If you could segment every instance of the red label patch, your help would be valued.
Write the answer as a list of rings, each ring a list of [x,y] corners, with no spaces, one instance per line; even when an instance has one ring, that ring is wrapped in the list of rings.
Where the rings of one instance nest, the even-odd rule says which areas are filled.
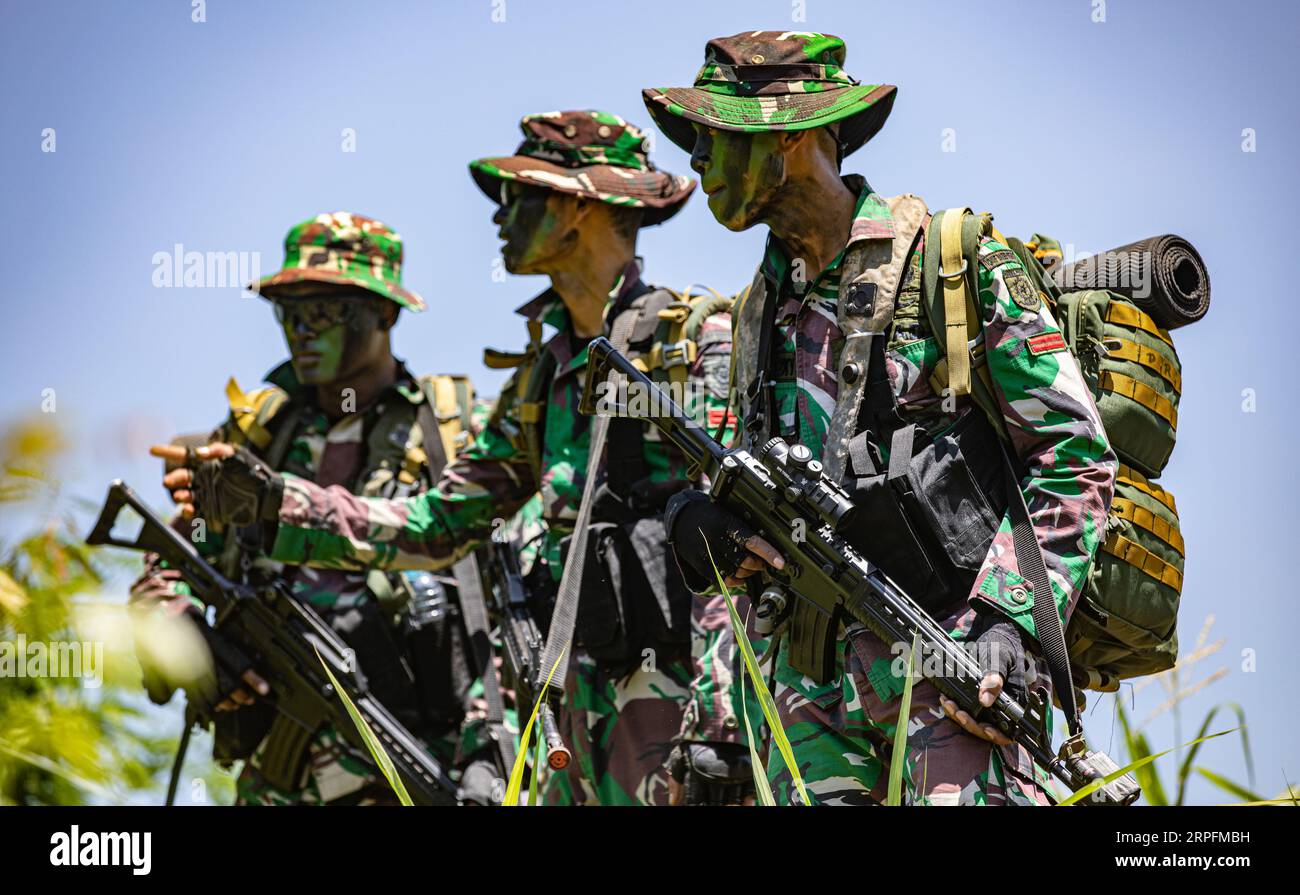
[[[1061,332],[1049,332],[1028,338],[1026,341],[1030,351],[1035,356],[1067,349],[1067,344]]]
[[[726,422],[726,428],[734,427],[735,417],[727,411],[723,409],[710,409],[707,413],[707,425],[712,429],[718,427],[722,422],[725,416]]]

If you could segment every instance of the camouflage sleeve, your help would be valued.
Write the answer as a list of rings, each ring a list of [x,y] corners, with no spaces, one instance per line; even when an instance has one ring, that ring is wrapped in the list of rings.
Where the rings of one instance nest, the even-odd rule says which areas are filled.
[[[1051,579],[1054,600],[1063,621],[1067,621],[1080,594],[1093,557],[1103,538],[1118,461],[1107,440],[1094,400],[1052,314],[1015,255],[998,242],[986,238],[979,249],[979,290],[989,371],[1011,443],[1025,477],[1020,482]],[[970,596],[971,602],[993,606],[1036,637],[1031,611],[1036,595],[1018,570],[1012,545],[1010,516],[1003,518]]]
[[[324,488],[298,477],[286,474],[284,497],[279,516],[279,528],[270,558],[294,564],[341,569],[440,569],[448,567],[492,533],[494,519],[511,517],[537,490],[537,483],[519,441],[509,434],[520,430],[512,416],[514,380],[509,382],[490,420],[472,443],[445,468],[435,488],[404,500],[357,497],[339,485]]]

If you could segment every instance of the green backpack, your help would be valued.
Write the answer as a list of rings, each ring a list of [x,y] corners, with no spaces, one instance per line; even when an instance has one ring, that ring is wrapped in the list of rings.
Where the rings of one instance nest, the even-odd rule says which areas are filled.
[[[1004,426],[983,359],[983,342],[974,340],[981,318],[974,306],[977,245],[982,236],[992,236],[1013,249],[1052,312],[1091,389],[1109,440],[1121,460],[1105,537],[1065,633],[1074,679],[1089,689],[1116,690],[1120,680],[1160,672],[1172,667],[1178,655],[1177,622],[1185,554],[1173,495],[1151,481],[1165,468],[1175,442],[1182,369],[1168,331],[1122,294],[1102,289],[1062,291],[1047,273],[1042,262],[1059,256],[1059,246],[1037,234],[1026,244],[995,232],[990,215],[971,215],[966,208],[935,213],[927,230],[922,289],[930,298],[923,302],[942,353],[964,341],[974,345],[964,383],[952,382],[956,394],[969,393],[1005,438]],[[942,218],[951,213],[965,214],[959,229],[967,273],[964,285],[964,306],[938,297],[953,290],[938,284]],[[934,388],[947,387],[946,369],[940,369]]]

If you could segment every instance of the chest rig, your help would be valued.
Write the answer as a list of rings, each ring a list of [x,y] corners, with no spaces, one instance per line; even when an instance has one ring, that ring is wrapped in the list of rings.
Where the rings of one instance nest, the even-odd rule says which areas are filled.
[[[675,564],[666,560],[666,535],[660,514],[670,496],[690,483],[681,480],[653,481],[646,446],[658,437],[645,421],[621,417],[610,419],[604,449],[604,477],[593,493],[573,639],[608,672],[620,677],[640,664],[644,648],[655,648],[663,656],[683,655],[689,647],[691,596]],[[709,315],[730,310],[730,300],[715,294],[692,296],[641,284],[634,288],[608,323],[610,328],[629,326],[626,355],[657,382],[681,389],[702,349],[697,338]],[[484,360],[491,366],[516,368],[513,392],[503,396],[494,420],[524,454],[537,482],[545,471],[545,439],[547,404],[557,371],[556,353],[541,341],[541,322],[529,321],[530,345],[521,356],[489,351]],[[574,537],[560,539],[561,556],[566,560]],[[507,412],[513,405],[518,430],[510,431]]]
[[[964,412],[949,428],[933,433],[900,412],[887,363],[887,348],[929,337],[916,255],[928,216],[925,204],[913,195],[886,198],[893,219],[894,237],[860,239],[845,250],[838,293],[837,322],[844,340],[837,366],[838,389],[822,453],[825,471],[851,493],[861,521],[856,530],[844,533],[864,557],[882,569],[928,611],[935,615],[968,593],[1001,520],[1005,503],[1000,451],[996,434],[981,413]],[[760,271],[740,311],[735,342],[738,389],[746,443],[754,448],[780,432],[765,364],[769,363],[775,300],[766,296],[767,281]],[[830,642],[813,649],[805,638],[838,638],[838,625],[802,625],[797,615],[791,618],[791,664],[816,680],[825,676],[825,664],[799,668],[799,656],[826,655]]]

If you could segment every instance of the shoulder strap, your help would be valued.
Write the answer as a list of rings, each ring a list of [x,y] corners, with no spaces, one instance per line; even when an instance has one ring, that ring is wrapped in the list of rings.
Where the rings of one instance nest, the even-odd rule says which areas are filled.
[[[1079,735],[1082,730],[1074,689],[1067,644],[1042,550],[1033,526],[1018,476],[1004,445],[1000,443],[1004,464],[1009,512],[1012,524],[1013,546],[1017,567],[1033,589],[1033,603],[1031,612],[1038,641],[1047,664],[1057,701],[1062,708],[1071,735]]]
[[[989,420],[998,436],[1005,442],[1008,438],[1000,407],[996,399],[986,361],[986,347],[979,337],[982,327],[982,316],[975,304],[978,293],[978,256],[979,242],[986,227],[991,230],[991,216],[974,216],[967,207],[937,212],[926,227],[922,279],[922,307],[942,355],[930,378],[931,389],[942,397],[950,387],[954,395],[968,394]],[[953,220],[960,220],[959,241],[961,260],[952,267],[946,249],[944,226],[954,230]],[[965,363],[965,392],[953,383],[952,357],[954,351]],[[951,278],[944,277],[943,272],[953,273]]]
[[[849,443],[857,433],[868,378],[873,342],[886,335],[893,317],[894,304],[907,260],[913,250],[927,211],[925,203],[914,195],[905,194],[885,199],[890,209],[894,230],[894,237],[863,239],[851,245],[842,263],[837,312],[837,321],[845,339],[840,362],[840,385],[823,453],[823,460],[827,474],[837,481],[842,477],[849,457]]]
[[[436,401],[434,377],[419,377],[419,383],[425,399],[416,406],[416,421],[421,433],[422,444],[427,460],[430,480],[436,482],[448,462],[448,456],[436,414]]]
[[[566,561],[563,569],[550,624],[537,673],[549,677],[549,691],[557,697],[564,692],[568,664],[576,622],[581,584],[583,578],[596,482],[611,417],[603,415],[592,416],[589,440],[589,453],[582,496]],[[640,314],[622,313],[612,323],[610,341],[620,353],[625,353]],[[539,692],[545,679],[534,682]]]

